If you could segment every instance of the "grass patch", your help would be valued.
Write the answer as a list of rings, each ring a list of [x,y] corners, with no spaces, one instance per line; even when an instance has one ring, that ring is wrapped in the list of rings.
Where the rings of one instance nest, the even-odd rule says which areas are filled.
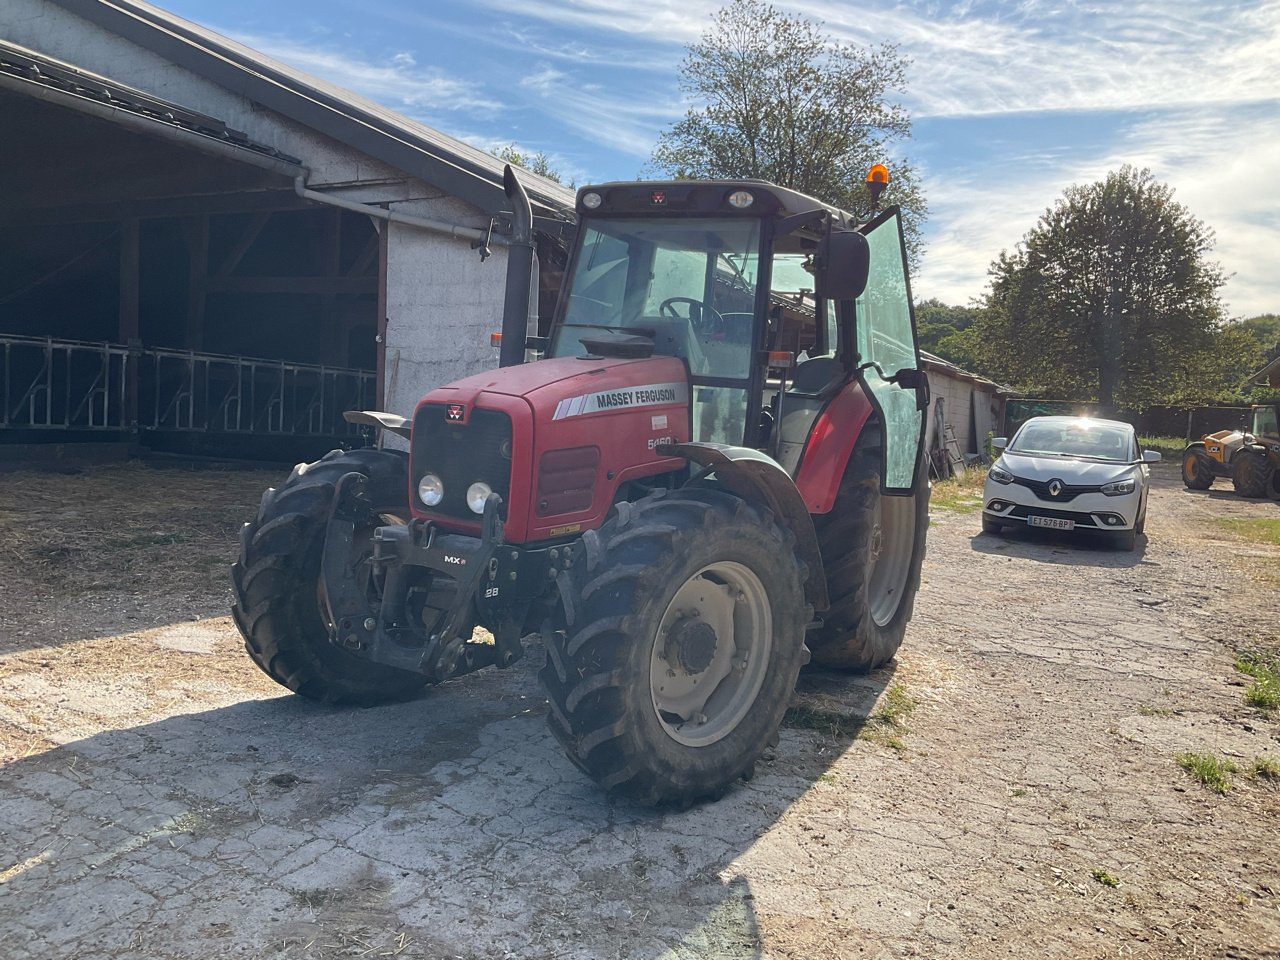
[[[1230,759],[1221,759],[1210,753],[1197,754],[1193,753],[1182,753],[1176,757],[1178,764],[1193,777],[1209,789],[1219,794],[1225,794],[1232,786],[1231,774],[1238,773],[1238,768]]]
[[[1143,704],[1139,706],[1139,714],[1145,717],[1164,717],[1172,715],[1174,711],[1168,708],[1160,707],[1149,704]]]
[[[1092,877],[1099,883],[1110,888],[1115,888],[1119,886],[1119,880],[1108,872],[1100,868],[1094,868],[1091,873]]]
[[[1237,655],[1235,665],[1238,671],[1252,678],[1253,682],[1249,685],[1244,698],[1247,705],[1266,711],[1270,711],[1280,708],[1280,656],[1272,654],[1244,652]]]
[[[1269,545],[1280,546],[1280,519],[1268,518],[1246,518],[1220,517],[1215,519],[1216,524],[1229,533],[1243,540]]]
[[[1270,757],[1257,757],[1253,762],[1249,773],[1256,778],[1276,781],[1280,779],[1280,762]]]
[[[936,482],[932,488],[929,507],[958,513],[972,513],[981,509],[983,492],[987,471],[986,467],[974,467],[967,470],[964,476]]]
[[[894,683],[886,690],[880,708],[868,716],[864,717],[801,704],[790,707],[784,716],[783,724],[791,728],[811,730],[838,740],[862,739],[878,743],[900,752],[905,751],[907,744],[900,738],[911,731],[905,722],[917,705],[901,683]]]
[[[1138,437],[1139,447],[1143,450],[1152,450],[1160,452],[1165,460],[1173,460],[1180,463],[1188,441],[1176,437],[1154,436]]]

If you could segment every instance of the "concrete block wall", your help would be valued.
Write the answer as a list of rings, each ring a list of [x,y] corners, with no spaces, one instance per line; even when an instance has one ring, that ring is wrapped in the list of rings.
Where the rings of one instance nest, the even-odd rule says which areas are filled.
[[[490,335],[502,329],[507,257],[505,247],[493,246],[493,255],[483,262],[468,243],[392,222],[388,239],[385,410],[409,416],[420,397],[439,385],[496,367],[498,350],[491,346]],[[393,204],[394,210],[482,227],[485,223],[462,203],[450,198]]]

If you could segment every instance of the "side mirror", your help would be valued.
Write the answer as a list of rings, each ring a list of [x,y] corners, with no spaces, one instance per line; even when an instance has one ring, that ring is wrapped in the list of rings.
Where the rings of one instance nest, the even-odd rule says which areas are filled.
[[[992,448],[996,450],[1002,450],[1006,448],[1009,440],[1005,437],[994,437],[991,441]]]
[[[818,285],[821,296],[833,300],[854,300],[864,292],[868,280],[870,255],[868,240],[862,234],[850,231],[829,232],[823,241],[820,259],[821,269]]]
[[[1158,451],[1148,450],[1144,450],[1142,454],[1142,461],[1145,463],[1151,463],[1160,462],[1162,459],[1162,454]]]

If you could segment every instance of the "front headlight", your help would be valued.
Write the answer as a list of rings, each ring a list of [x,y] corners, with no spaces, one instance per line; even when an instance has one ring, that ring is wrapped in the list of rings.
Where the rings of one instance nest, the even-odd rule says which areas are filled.
[[[1116,481],[1102,485],[1101,488],[1102,493],[1108,496],[1117,496],[1130,494],[1134,492],[1136,488],[1136,480],[1132,478]]]
[[[492,491],[491,487],[485,482],[475,482],[468,489],[466,495],[467,503],[472,512],[481,516],[484,512],[485,504]]]
[[[1014,479],[1013,475],[1004,470],[997,465],[993,465],[989,471],[989,477],[994,481],[1001,484],[1008,484],[1012,483]]]
[[[442,501],[444,492],[443,481],[436,474],[426,473],[420,480],[418,486],[418,495],[422,503],[430,508],[436,506]]]

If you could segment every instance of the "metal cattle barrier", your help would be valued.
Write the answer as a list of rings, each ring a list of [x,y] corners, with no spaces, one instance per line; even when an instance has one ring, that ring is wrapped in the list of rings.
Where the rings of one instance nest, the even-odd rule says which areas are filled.
[[[344,410],[372,408],[376,401],[376,374],[366,370],[151,347],[132,348],[115,344],[2,335],[3,379],[0,383],[0,430],[115,431],[144,431],[344,438],[359,436],[359,429],[342,418]]]
[[[0,429],[79,430],[107,431],[127,429],[124,413],[131,359],[128,348],[111,344],[5,335],[0,337],[0,348],[3,352],[3,381],[0,385]]]

